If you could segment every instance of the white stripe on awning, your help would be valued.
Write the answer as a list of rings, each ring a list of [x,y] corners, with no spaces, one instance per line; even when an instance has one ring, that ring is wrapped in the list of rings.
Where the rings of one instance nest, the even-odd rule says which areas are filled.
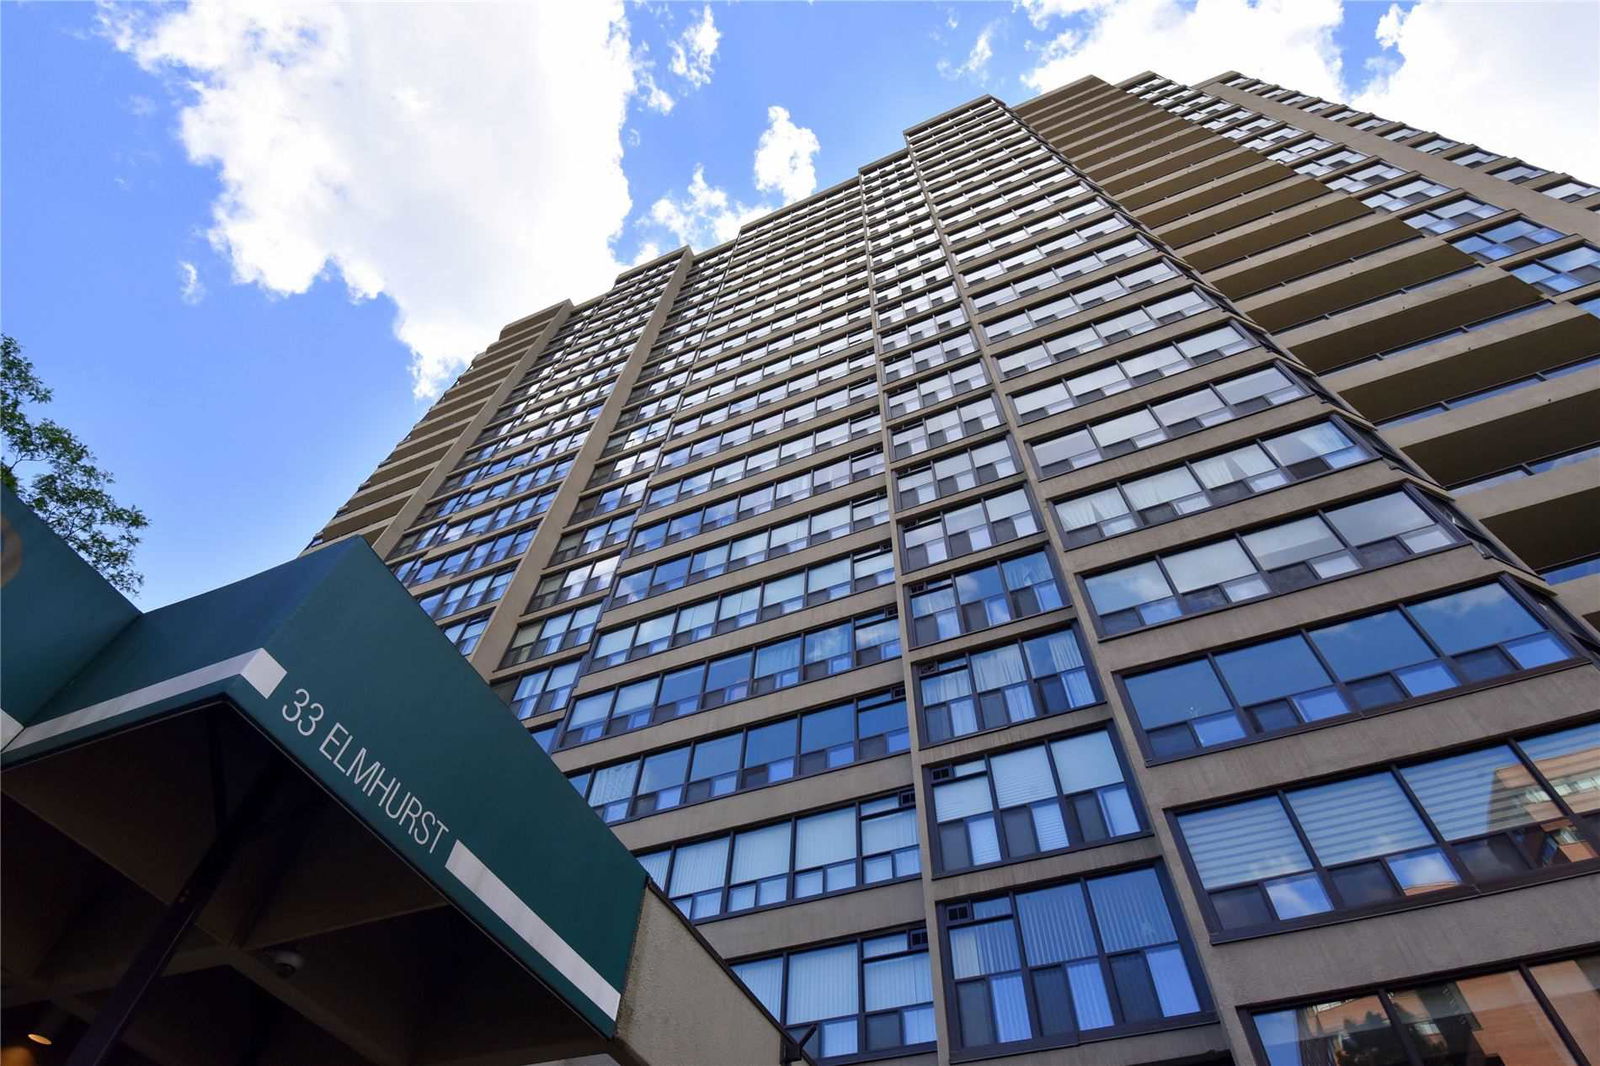
[[[516,934],[552,965],[610,1018],[616,1020],[620,1003],[620,993],[548,925],[462,842],[455,840],[445,866],[493,913],[506,923]]]
[[[4,745],[6,751],[16,750],[93,724],[99,723],[204,686],[241,676],[264,697],[269,696],[286,674],[285,668],[265,649],[256,649],[85,707],[22,729]]]

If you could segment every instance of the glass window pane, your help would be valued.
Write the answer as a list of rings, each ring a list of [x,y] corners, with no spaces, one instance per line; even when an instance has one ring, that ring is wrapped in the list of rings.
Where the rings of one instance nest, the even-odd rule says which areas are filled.
[[[1433,659],[1435,655],[1400,612],[1391,610],[1310,631],[1309,637],[1341,680],[1350,681]]]
[[[1274,795],[1218,808],[1181,815],[1178,819],[1183,838],[1202,884],[1209,890],[1309,870],[1311,863],[1279,799]]]
[[[1331,680],[1300,636],[1292,636],[1216,655],[1217,665],[1241,706],[1247,706],[1303,692],[1330,684]]]
[[[933,998],[929,957],[926,952],[870,962],[864,966],[865,990],[865,1010],[870,1011],[884,1010],[930,1002]]]
[[[1405,768],[1400,771],[1428,815],[1448,840],[1456,840],[1490,833],[1546,818],[1555,813],[1549,797],[1508,747],[1500,746]]]
[[[1091,879],[1087,883],[1102,941],[1107,953],[1175,941],[1176,934],[1156,873],[1150,868]]]
[[[729,838],[723,837],[685,846],[676,849],[670,886],[668,894],[673,897],[688,895],[722,887],[725,880]]]
[[[789,959],[789,975],[784,1022],[791,1024],[857,1014],[860,1009],[857,962],[859,949],[852,943],[792,955]]]
[[[1338,1066],[1410,1066],[1410,1060],[1389,1022],[1385,1008],[1375,995],[1259,1014],[1253,1018],[1270,1066],[1305,1066],[1310,1063]]]
[[[1570,1066],[1575,1063],[1521,975],[1513,970],[1392,993],[1394,1006],[1422,1045],[1430,1049],[1430,1060],[1448,1062],[1494,1062],[1501,1066]]]
[[[1590,955],[1531,967],[1533,977],[1585,1056],[1593,1063],[1600,1062],[1600,955]]]
[[[1540,623],[1500,585],[1488,585],[1440,597],[1410,606],[1412,616],[1446,653],[1457,654],[1542,631]]]
[[[1105,730],[1090,733],[1051,742],[1050,746],[1063,792],[1069,794],[1120,782],[1124,779],[1109,735]]]
[[[789,871],[791,826],[788,822],[741,833],[734,838],[734,844],[731,883],[738,883],[757,880],[785,873]]]
[[[1393,775],[1386,772],[1289,792],[1289,801],[1321,863],[1331,865],[1403,851],[1433,843],[1433,839]]]
[[[1006,920],[950,929],[951,967],[957,980],[1015,970],[1021,967],[1013,921]]]
[[[1074,882],[1038,891],[1017,894],[1016,899],[1017,912],[1029,966],[1038,966],[1095,956],[1097,952],[1093,928],[1090,921],[1081,883]]]
[[[1005,808],[1055,797],[1057,793],[1046,749],[1041,745],[992,756],[988,761],[999,808]]]
[[[799,819],[796,823],[795,865],[798,870],[854,859],[857,853],[856,840],[856,810],[852,807],[823,813]]]
[[[1207,660],[1191,662],[1127,678],[1125,685],[1141,722],[1147,730],[1230,709],[1231,703]]]
[[[1351,545],[1360,546],[1433,524],[1434,519],[1409,496],[1402,492],[1396,492],[1384,496],[1328,511],[1328,520]]]
[[[1241,538],[1264,570],[1271,570],[1301,562],[1321,555],[1340,550],[1342,545],[1319,516],[1311,516],[1245,535]]]
[[[776,1018],[783,1019],[781,996],[783,977],[783,958],[777,957],[735,964],[731,967],[734,972],[763,1006]]]
[[[1104,615],[1170,597],[1172,591],[1159,566],[1153,561],[1086,578],[1085,585],[1097,612]]]
[[[1255,574],[1257,570],[1237,541],[1229,540],[1172,554],[1163,559],[1175,589],[1181,593],[1224,583],[1239,577]]]
[[[1555,790],[1578,813],[1600,810],[1600,723],[1594,723],[1520,742],[1523,749]]]

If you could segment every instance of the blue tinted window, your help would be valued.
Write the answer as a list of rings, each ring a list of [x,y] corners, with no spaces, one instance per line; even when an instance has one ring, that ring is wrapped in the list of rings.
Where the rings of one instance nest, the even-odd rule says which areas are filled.
[[[1434,654],[1399,611],[1392,610],[1311,631],[1310,638],[1341,679],[1353,680],[1436,658]]]
[[[1541,624],[1500,585],[1488,585],[1414,604],[1409,608],[1414,618],[1445,652],[1455,654],[1502,642],[1543,630]]]
[[[1200,660],[1129,678],[1125,681],[1128,693],[1145,728],[1150,729],[1230,709],[1232,705],[1217,679],[1209,663]]]
[[[1216,662],[1239,703],[1246,706],[1278,699],[1328,684],[1331,680],[1301,637],[1294,636],[1217,655]]]

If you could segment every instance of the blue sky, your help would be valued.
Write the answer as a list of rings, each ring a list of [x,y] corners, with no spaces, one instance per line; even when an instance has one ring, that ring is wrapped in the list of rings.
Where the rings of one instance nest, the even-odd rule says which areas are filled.
[[[137,560],[148,578],[141,605],[152,607],[243,576],[294,555],[427,407],[428,397],[509,320],[564,298],[586,299],[641,253],[715,241],[744,218],[853,175],[857,167],[900,147],[900,129],[986,91],[1014,102],[1091,71],[1116,81],[1147,67],[1186,81],[1237,67],[1587,176],[1600,134],[1592,43],[1600,27],[1597,3],[1389,4],[1307,0],[1032,0],[1027,3],[881,3],[333,5],[286,15],[272,5],[0,4],[0,143],[4,185],[0,314],[57,395],[49,413],[79,432],[118,478],[118,493],[152,518]],[[1531,122],[1522,107],[1536,96],[1547,116]]]

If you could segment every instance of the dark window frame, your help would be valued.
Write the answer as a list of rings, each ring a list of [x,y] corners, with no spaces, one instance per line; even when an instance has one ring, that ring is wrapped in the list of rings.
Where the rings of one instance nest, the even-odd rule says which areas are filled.
[[[1575,811],[1521,747],[1521,742],[1600,722],[1594,714],[1555,723],[1547,723],[1497,738],[1466,741],[1421,756],[1391,760],[1240,793],[1218,800],[1166,809],[1163,814],[1213,944],[1225,944],[1431,907],[1575,877],[1589,876],[1600,869],[1600,813],[1587,817]],[[1396,897],[1390,901],[1345,908],[1335,906],[1323,913],[1230,929],[1224,928],[1211,897],[1214,891],[1204,887],[1179,822],[1181,816],[1269,797],[1277,797],[1311,865],[1304,873],[1317,876],[1330,902],[1334,902],[1326,867],[1317,856],[1286,796],[1290,791],[1385,773],[1392,775],[1434,840],[1430,846],[1443,852],[1455,873],[1462,875],[1457,886],[1408,897],[1396,883]],[[1595,850],[1596,858],[1529,870],[1516,876],[1484,882],[1473,880],[1470,869],[1456,855],[1456,844],[1504,835],[1508,829],[1452,842],[1444,836],[1400,772],[1405,769],[1497,747],[1509,747],[1525,771],[1544,790],[1559,812]],[[1270,877],[1217,889],[1226,892],[1260,885]],[[1382,856],[1341,863],[1338,867],[1382,862]]]
[[[1553,634],[1577,650],[1569,659],[1507,674],[1369,708],[1347,699],[1350,710],[1340,715],[1313,720],[1279,730],[1248,733],[1245,737],[1168,755],[1155,754],[1124,681],[1130,674],[1139,675],[1190,662],[1208,661],[1221,654],[1304,634],[1311,628],[1345,622],[1403,607],[1403,601],[1395,601],[1310,621],[1288,628],[1209,648],[1199,654],[1187,653],[1113,673],[1112,684],[1121,705],[1128,709],[1135,736],[1147,767],[1157,766],[1387,714],[1583,666],[1596,664],[1600,649],[1569,617],[1560,603],[1536,594],[1504,572],[1495,576],[1439,587],[1408,599],[1421,602],[1489,585],[1502,587]],[[1334,688],[1342,690],[1348,687],[1323,663]],[[1243,716],[1244,708],[1235,699],[1231,708]],[[1413,623],[1429,645],[1432,641]],[[1217,673],[1226,694],[1234,699]]]
[[[930,848],[930,871],[932,879],[937,880],[1043,858],[1074,853],[1104,846],[1154,836],[1153,822],[1132,770],[1132,765],[1111,720],[1101,722],[955,759],[946,760],[923,766],[924,793],[929,799],[924,815]],[[1004,831],[996,829],[1002,858],[993,862],[956,867],[946,867],[943,840],[934,797],[934,787],[944,782],[935,779],[937,773],[959,763],[983,759],[989,777],[991,794],[994,798],[993,772],[987,763],[995,756],[1036,746],[1048,746],[1050,742],[1090,735],[1100,731],[1107,735],[1135,816],[1140,826],[1139,830],[1055,849],[1044,850],[1011,858]],[[1057,801],[1065,808],[1073,797],[1092,793],[1062,791],[1052,752],[1047,752],[1053,778],[1057,785]],[[993,812],[998,817],[1001,811],[997,799]]]

